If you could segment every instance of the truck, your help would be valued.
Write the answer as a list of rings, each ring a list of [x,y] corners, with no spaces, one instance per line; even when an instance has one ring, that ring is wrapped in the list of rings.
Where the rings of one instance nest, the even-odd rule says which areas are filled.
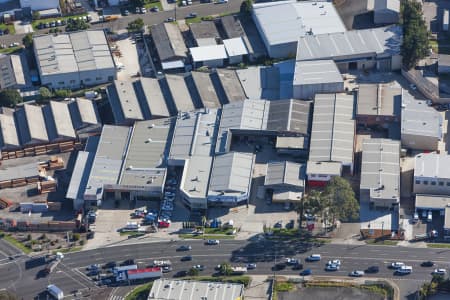
[[[232,273],[232,275],[242,275],[246,273],[247,273],[247,267],[233,266],[231,267]]]
[[[25,269],[29,269],[45,265],[50,263],[56,260],[60,260],[64,257],[62,253],[58,252],[57,251],[56,255],[52,255],[48,254],[48,255],[31,258],[29,260],[25,261]]]
[[[109,22],[117,20],[120,17],[116,16],[100,16],[99,18],[99,22]]]
[[[129,270],[125,273],[127,273],[127,279],[130,280],[140,280],[145,279],[160,278],[162,275],[162,269],[159,267],[156,267],[152,268],[148,268],[132,270]]]
[[[48,294],[49,294],[54,298],[59,300],[64,298],[64,294],[62,290],[55,285],[51,284],[47,286],[47,290]]]
[[[171,265],[171,261],[169,260],[154,260],[153,262],[153,266],[156,267],[172,266]]]
[[[131,265],[116,267],[113,269],[113,273],[116,274],[123,272],[125,272],[129,270],[134,270],[138,269],[137,265],[133,264],[135,265]]]

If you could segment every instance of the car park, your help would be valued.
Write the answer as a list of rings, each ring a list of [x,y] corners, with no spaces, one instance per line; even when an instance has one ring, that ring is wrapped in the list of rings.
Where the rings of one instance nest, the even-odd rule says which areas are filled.
[[[440,268],[439,269],[435,269],[432,273],[434,275],[445,276],[446,274],[446,269]]]
[[[434,266],[434,262],[430,261],[425,261],[421,263],[421,266],[424,267],[432,267]]]
[[[216,239],[210,239],[206,241],[205,244],[208,245],[219,245],[220,241]]]
[[[314,254],[310,255],[310,256],[306,258],[306,261],[311,262],[320,261],[321,259],[321,255],[319,254]]]
[[[372,266],[368,267],[365,271],[365,273],[378,273],[379,271],[379,267],[377,266]]]
[[[351,272],[350,271],[349,276],[354,277],[362,277],[364,275],[364,271],[359,270],[355,270]]]
[[[394,262],[390,264],[390,268],[395,269],[400,269],[400,268],[405,266],[406,265],[402,262]]]

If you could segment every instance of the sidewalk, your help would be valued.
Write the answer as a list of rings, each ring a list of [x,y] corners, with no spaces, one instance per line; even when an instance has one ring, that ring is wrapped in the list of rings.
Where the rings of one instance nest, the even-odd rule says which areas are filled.
[[[166,0],[161,0],[160,2],[164,11],[167,11],[174,10],[177,4],[176,0],[174,3],[168,3],[168,1]]]

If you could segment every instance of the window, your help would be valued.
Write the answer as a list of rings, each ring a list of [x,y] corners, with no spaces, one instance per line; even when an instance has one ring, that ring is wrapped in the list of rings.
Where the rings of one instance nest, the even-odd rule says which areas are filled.
[[[433,181],[432,180],[431,185],[435,186],[437,184],[435,183],[437,182]]]
[[[77,80],[70,80],[70,84],[74,84],[76,81]]]
[[[445,183],[441,181],[437,184],[440,186],[443,186],[444,184]]]
[[[419,180],[417,180],[416,179],[415,184],[421,184],[421,181]]]
[[[64,85],[64,81],[61,81],[57,83],[60,85]]]
[[[92,80],[90,78],[86,78],[85,80],[86,82],[90,82]]]
[[[424,186],[425,185],[428,185],[428,181],[424,180],[426,181],[423,181]]]
[[[102,80],[102,77],[96,77],[97,82],[98,81]]]
[[[450,186],[450,182],[446,182],[446,186]]]

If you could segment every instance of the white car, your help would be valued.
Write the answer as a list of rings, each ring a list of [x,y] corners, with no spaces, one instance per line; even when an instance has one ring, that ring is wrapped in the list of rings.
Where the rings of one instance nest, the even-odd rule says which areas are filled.
[[[206,241],[206,244],[209,245],[217,245],[221,242],[218,240],[210,239]]]
[[[405,266],[406,265],[402,262],[395,262],[391,263],[390,267],[394,269],[399,269]]]
[[[341,261],[337,259],[335,260],[331,260],[327,262],[327,265],[334,265],[332,264],[336,265],[341,266]]]
[[[446,275],[446,269],[439,268],[441,269],[436,269],[433,271],[433,275],[442,275],[442,276]]]
[[[325,270],[328,271],[338,271],[340,267],[338,266],[340,265],[332,264],[327,264]]]
[[[356,270],[354,272],[353,270],[350,274],[349,272],[349,276],[354,277],[361,277],[365,274],[364,271]]]
[[[396,269],[395,273],[402,275],[408,274],[412,273],[412,267],[410,266],[403,266],[401,267],[397,269]]]

